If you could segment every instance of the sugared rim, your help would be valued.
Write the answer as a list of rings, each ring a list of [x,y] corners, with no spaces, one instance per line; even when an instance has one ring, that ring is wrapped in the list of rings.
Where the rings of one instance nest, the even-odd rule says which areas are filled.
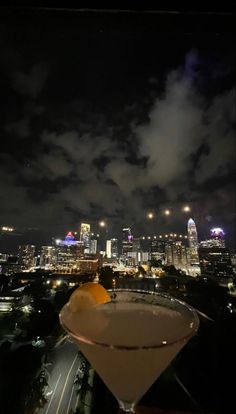
[[[179,304],[187,309],[191,312],[193,319],[193,329],[189,334],[182,336],[176,340],[170,341],[162,341],[162,343],[152,345],[136,346],[132,346],[116,345],[105,343],[98,341],[92,340],[82,335],[76,334],[70,330],[63,320],[63,313],[68,305],[66,304],[64,305],[59,314],[59,319],[62,326],[67,333],[75,339],[82,342],[90,345],[94,345],[106,348],[121,350],[138,350],[153,349],[162,348],[167,346],[174,345],[180,342],[186,342],[197,332],[199,325],[199,319],[196,310],[190,306],[186,303],[180,300],[166,294],[151,291],[147,291],[136,289],[109,289],[108,291],[109,293],[124,292],[139,293],[147,295],[152,295],[164,298],[172,301]],[[107,303],[112,303],[111,301]]]

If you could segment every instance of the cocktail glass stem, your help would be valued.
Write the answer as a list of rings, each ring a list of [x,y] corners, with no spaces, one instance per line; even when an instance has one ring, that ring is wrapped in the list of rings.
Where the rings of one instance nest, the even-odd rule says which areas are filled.
[[[135,403],[132,403],[119,400],[118,403],[119,401],[120,410],[121,408],[120,414],[123,412],[124,413],[135,413]]]

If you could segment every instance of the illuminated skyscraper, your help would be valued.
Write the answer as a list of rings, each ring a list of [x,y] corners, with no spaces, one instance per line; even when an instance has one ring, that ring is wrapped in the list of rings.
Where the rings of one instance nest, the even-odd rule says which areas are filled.
[[[19,246],[18,255],[19,263],[21,266],[22,270],[27,270],[34,265],[35,246],[33,245],[21,245]]]
[[[107,240],[106,243],[106,254],[107,258],[111,258],[111,240]]]
[[[191,217],[188,221],[187,230],[188,234],[188,238],[190,253],[190,262],[191,266],[193,264],[199,263],[198,248],[198,236],[195,222],[194,221]]]
[[[123,228],[122,233],[122,253],[123,255],[127,255],[128,252],[132,252],[133,244],[133,237],[131,232],[131,228],[129,227],[127,228]]]
[[[115,238],[111,238],[113,239],[107,240],[106,245],[106,252],[107,258],[117,258],[118,256],[118,240]]]
[[[41,267],[52,268],[55,266],[57,261],[56,248],[55,246],[42,246],[41,250],[40,261],[40,265]]]
[[[80,237],[80,241],[82,241],[84,245],[84,253],[90,253],[90,240],[91,236],[90,229],[90,224],[85,223],[81,223]]]
[[[200,261],[201,273],[203,276],[205,275],[223,277],[231,277],[233,274],[233,270],[231,260],[230,253],[228,249],[224,247],[213,246],[209,247],[203,247],[202,244],[199,250]]]
[[[90,244],[90,253],[92,254],[96,254],[97,252],[97,240],[95,239],[91,239]]]

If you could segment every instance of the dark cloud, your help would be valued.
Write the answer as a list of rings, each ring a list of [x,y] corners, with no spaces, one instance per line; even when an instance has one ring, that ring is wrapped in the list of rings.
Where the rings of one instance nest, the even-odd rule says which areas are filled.
[[[15,71],[11,74],[12,84],[13,89],[20,94],[28,96],[32,98],[36,98],[42,90],[45,84],[49,74],[49,69],[47,64],[43,62],[34,64],[29,72],[19,70]]]
[[[173,48],[173,61],[162,45],[160,56],[153,53],[153,43],[149,46],[148,53],[144,53],[144,45],[141,53],[136,40],[132,58],[132,41],[124,53],[124,42],[116,42],[117,56],[113,49],[111,59],[108,52],[112,46],[107,40],[104,52],[99,39],[99,54],[96,50],[96,39],[92,37],[93,53],[87,51],[85,46],[77,50],[73,42],[73,59],[69,60],[68,45],[65,41],[67,61],[63,63],[63,40],[58,49],[46,49],[47,60],[42,51],[21,64],[21,53],[11,53],[12,59],[8,63],[8,73],[4,76],[11,80],[4,94],[9,93],[15,110],[9,111],[1,129],[5,140],[1,159],[1,220],[3,224],[51,229],[51,234],[58,226],[77,225],[82,218],[95,223],[102,217],[118,226],[133,224],[138,232],[146,231],[145,215],[150,208],[159,214],[152,231],[164,231],[186,225],[186,218],[180,212],[183,203],[190,203],[202,229],[212,224],[233,226],[235,222],[235,205],[232,181],[235,165],[235,88],[227,82],[213,93],[210,85],[232,73],[224,69],[224,56],[217,64],[212,72],[206,64],[206,54],[195,48],[181,54],[182,63]],[[160,212],[167,207],[176,211],[168,223]],[[165,58],[168,62],[168,69],[162,62]],[[122,56],[128,60],[119,64]],[[209,85],[204,82],[207,76]]]

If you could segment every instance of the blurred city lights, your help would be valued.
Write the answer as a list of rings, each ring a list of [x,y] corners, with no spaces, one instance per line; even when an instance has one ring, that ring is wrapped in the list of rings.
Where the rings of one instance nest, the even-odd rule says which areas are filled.
[[[166,209],[164,212],[165,215],[168,216],[171,214],[169,209]]]
[[[148,220],[149,219],[153,219],[154,218],[154,214],[151,212],[150,211],[147,215]]]
[[[185,212],[190,212],[191,210],[191,208],[187,205],[185,206],[184,206],[182,210]]]
[[[106,225],[105,220],[104,222],[103,220],[99,222],[99,226],[101,227],[105,227]]]

